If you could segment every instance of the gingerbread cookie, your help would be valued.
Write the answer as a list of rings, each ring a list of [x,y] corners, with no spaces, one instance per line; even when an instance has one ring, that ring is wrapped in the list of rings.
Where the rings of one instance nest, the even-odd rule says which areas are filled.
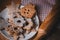
[[[35,9],[35,5],[31,4],[27,4],[27,5],[20,9],[20,12],[23,17],[28,18],[32,18],[36,11]]]

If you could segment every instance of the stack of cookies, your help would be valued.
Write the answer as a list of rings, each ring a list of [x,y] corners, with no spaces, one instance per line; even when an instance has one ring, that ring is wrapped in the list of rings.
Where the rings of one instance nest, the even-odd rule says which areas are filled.
[[[14,38],[14,40],[20,39],[19,40],[21,40],[21,37],[23,39],[25,37],[24,35],[29,34],[32,30],[36,30],[34,29],[34,23],[32,19],[33,18],[36,12],[36,10],[35,10],[35,5],[34,5],[30,3],[30,4],[28,4],[21,8],[19,8],[13,4],[13,5],[7,6],[8,9],[8,18],[6,19],[8,23],[8,26],[5,29],[7,31],[8,34]],[[13,6],[14,5],[14,6]]]

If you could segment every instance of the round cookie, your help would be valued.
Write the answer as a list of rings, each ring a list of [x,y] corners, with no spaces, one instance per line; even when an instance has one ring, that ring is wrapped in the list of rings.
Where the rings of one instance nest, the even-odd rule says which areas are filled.
[[[15,18],[14,21],[15,25],[22,27],[23,27],[23,25],[25,22],[26,21],[22,18]]]
[[[29,30],[30,30],[33,25],[33,23],[31,19],[29,18],[25,20],[27,21],[26,26],[24,26],[24,29]]]
[[[34,15],[36,11],[35,9],[35,5],[31,4],[27,4],[27,5],[20,9],[20,12],[23,17],[28,18],[32,18]]]
[[[13,25],[9,25],[4,29],[6,30],[8,34],[12,36],[14,33],[12,26]]]

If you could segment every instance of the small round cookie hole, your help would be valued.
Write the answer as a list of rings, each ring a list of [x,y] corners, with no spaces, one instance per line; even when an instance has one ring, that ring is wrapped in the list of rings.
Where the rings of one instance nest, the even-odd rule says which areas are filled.
[[[19,20],[16,22],[20,23],[22,21]]]
[[[13,25],[8,25],[8,27],[11,27]]]
[[[26,10],[26,9],[25,8],[25,10]]]
[[[25,11],[24,13],[26,13]]]
[[[17,27],[15,27],[14,30],[17,30]]]
[[[29,9],[28,11],[30,11]]]
[[[17,18],[17,16],[14,16],[14,18]]]
[[[26,26],[27,25],[30,23],[26,22]]]
[[[28,11],[27,14],[29,14]]]

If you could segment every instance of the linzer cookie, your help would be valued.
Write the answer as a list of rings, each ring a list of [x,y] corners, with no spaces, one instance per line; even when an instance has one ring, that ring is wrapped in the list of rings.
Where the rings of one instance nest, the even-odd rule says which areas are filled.
[[[32,4],[28,4],[26,5],[22,8],[20,10],[21,15],[26,18],[32,18],[34,15],[36,11],[35,9],[35,5]]]

